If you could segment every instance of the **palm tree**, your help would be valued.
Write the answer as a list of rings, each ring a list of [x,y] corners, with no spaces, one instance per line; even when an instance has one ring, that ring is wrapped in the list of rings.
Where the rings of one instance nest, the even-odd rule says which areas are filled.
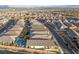
[[[1,45],[3,45],[3,41],[2,40]]]
[[[12,44],[13,47],[14,43],[13,40],[11,44]]]

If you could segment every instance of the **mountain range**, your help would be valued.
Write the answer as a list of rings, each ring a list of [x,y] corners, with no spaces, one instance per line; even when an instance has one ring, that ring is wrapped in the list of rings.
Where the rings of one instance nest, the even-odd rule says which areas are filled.
[[[45,5],[47,6],[43,5],[45,6],[39,5],[41,6],[35,5],[17,5],[13,6],[7,5],[0,5],[0,9],[4,9],[13,8],[46,8],[50,9],[55,8],[79,8],[79,5]]]

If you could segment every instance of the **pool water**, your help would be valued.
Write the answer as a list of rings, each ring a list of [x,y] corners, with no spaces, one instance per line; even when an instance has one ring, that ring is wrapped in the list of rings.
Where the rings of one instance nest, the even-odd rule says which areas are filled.
[[[25,48],[26,48],[26,42],[24,42],[22,38],[18,37],[15,42],[16,42],[17,45],[22,47]]]
[[[32,37],[32,32],[30,30],[30,40]]]

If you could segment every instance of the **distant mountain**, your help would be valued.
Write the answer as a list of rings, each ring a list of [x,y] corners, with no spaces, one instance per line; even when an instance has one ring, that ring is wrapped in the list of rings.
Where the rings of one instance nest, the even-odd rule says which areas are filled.
[[[0,5],[0,9],[6,9],[11,8],[9,6],[5,5]]]
[[[56,9],[61,8],[59,9],[66,8],[79,8],[79,5],[13,5],[15,6],[12,5],[8,7],[10,7],[14,8],[12,7],[17,8],[41,8],[52,9]]]
[[[79,5],[13,5],[15,6],[11,5],[12,6],[8,5],[0,5],[0,9],[4,9],[13,8],[37,8],[42,9],[40,8],[49,9],[56,9],[69,8],[79,8]]]
[[[79,8],[79,5],[49,5],[51,6],[46,6],[42,7],[44,6],[40,7],[41,8],[52,9],[57,9],[68,8]]]
[[[12,5],[8,7],[27,7],[25,8],[29,7],[33,7],[31,8],[36,7],[40,7],[38,8],[42,7],[46,7],[59,8],[79,8],[79,5]]]

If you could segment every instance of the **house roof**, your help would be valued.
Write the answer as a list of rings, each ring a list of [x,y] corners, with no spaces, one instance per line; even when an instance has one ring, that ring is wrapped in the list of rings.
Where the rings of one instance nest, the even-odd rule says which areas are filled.
[[[32,40],[27,40],[27,45],[30,46],[54,46],[54,44],[53,40],[41,40],[36,39]]]

